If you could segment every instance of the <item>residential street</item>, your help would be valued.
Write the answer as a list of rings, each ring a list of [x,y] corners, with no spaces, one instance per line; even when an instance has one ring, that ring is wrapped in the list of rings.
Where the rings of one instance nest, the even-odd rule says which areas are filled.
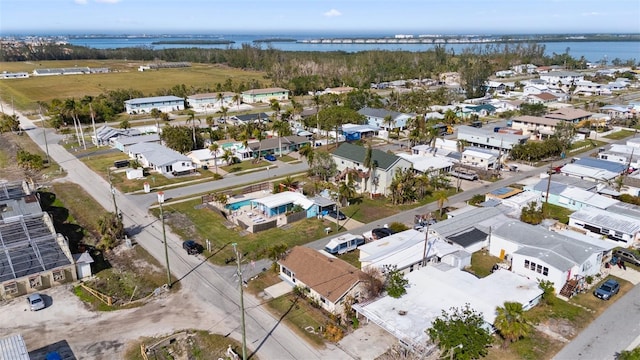
[[[237,340],[241,341],[241,334],[238,290],[233,278],[222,275],[217,267],[199,258],[187,255],[181,247],[181,239],[167,228],[167,242],[169,246],[169,261],[172,274],[181,282],[183,290],[207,305],[201,307],[209,310],[207,314],[199,313],[193,315],[200,317],[210,317],[213,326],[205,330],[221,334],[227,334]],[[330,345],[325,350],[318,350],[299,338],[292,330],[282,324],[261,305],[257,299],[249,295],[245,295],[247,344],[249,351],[254,352],[262,359],[348,359],[352,358],[339,349]],[[113,210],[113,202],[108,183],[59,145],[56,138],[52,132],[47,132],[47,140],[50,157],[63,167],[68,174],[65,180],[79,184],[97,200],[104,208]],[[161,263],[165,264],[161,225],[156,219],[148,215],[147,207],[134,200],[116,193],[118,209],[123,213],[125,226],[130,229],[135,228],[139,229],[134,240],[142,246]],[[26,132],[44,151],[45,145],[42,129],[37,128]],[[74,349],[73,334],[59,333],[60,340],[65,339],[69,342],[79,358],[85,358],[83,349]],[[105,360],[121,356],[122,347],[113,345],[112,352],[104,350]],[[76,331],[76,336],[85,337],[88,332]],[[20,116],[21,123],[30,122],[26,117]],[[34,330],[42,325],[34,323]]]

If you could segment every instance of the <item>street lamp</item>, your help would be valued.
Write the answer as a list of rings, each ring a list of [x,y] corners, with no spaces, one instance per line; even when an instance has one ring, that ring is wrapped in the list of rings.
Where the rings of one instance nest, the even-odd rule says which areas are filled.
[[[167,272],[167,284],[170,289],[172,285],[170,269],[169,265],[168,246],[166,237],[165,222],[163,212],[164,194],[165,193],[161,191],[157,193],[158,201],[160,209],[160,215],[162,223],[163,242],[164,242],[165,257]]]
[[[246,341],[245,320],[245,314],[243,294],[243,286],[244,284],[242,276],[241,262],[241,258],[240,254],[237,249],[237,243],[232,243],[237,262],[237,274],[239,279],[240,289],[241,327],[242,329],[242,356],[243,360],[247,360],[246,351]]]

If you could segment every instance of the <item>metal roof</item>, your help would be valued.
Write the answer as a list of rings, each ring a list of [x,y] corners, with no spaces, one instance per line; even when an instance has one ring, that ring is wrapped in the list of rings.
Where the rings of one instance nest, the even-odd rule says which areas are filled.
[[[184,99],[176,96],[159,96],[157,97],[151,97],[131,99],[125,101],[125,104],[135,105],[150,104],[169,102],[184,102]]]
[[[0,221],[0,282],[16,279],[71,264],[71,260],[57,242],[57,237],[49,216],[45,213],[26,215]]]
[[[0,338],[0,359],[5,360],[30,360],[30,358],[25,342],[21,334],[15,334]]]
[[[590,224],[598,227],[602,227],[623,233],[633,235],[640,232],[640,221],[636,218],[631,217],[611,211],[612,207],[608,210],[603,210],[592,208],[588,208],[577,211],[570,215],[571,219]]]
[[[27,195],[27,191],[25,189],[27,183],[19,181],[21,182],[0,182],[0,201],[5,200],[22,198],[23,196]]]
[[[165,166],[180,161],[192,162],[191,158],[160,144],[147,142],[145,143],[140,143],[129,146],[127,151],[134,154],[141,154],[146,158],[148,162],[156,166]]]
[[[511,221],[500,226],[494,230],[492,234],[517,244],[521,246],[517,253],[538,258],[543,260],[550,265],[562,270],[566,270],[575,265],[582,265],[593,253],[606,251],[604,248],[600,247],[547,230],[539,226],[534,226],[518,221]]]
[[[616,173],[621,173],[626,170],[627,167],[626,164],[622,164],[605,160],[587,157],[577,159],[574,164],[593,168],[600,169]]]

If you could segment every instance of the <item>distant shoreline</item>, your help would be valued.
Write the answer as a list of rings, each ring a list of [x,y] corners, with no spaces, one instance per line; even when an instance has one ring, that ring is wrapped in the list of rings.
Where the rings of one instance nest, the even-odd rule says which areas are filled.
[[[226,40],[164,40],[160,41],[156,41],[150,43],[153,45],[217,45],[234,44],[236,41]]]
[[[266,43],[285,42],[298,42],[300,41],[292,38],[268,38],[266,39],[259,39],[253,40],[253,43]]]

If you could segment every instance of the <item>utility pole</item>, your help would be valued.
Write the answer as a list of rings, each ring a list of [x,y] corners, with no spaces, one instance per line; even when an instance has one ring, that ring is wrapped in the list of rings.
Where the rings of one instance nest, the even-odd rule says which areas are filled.
[[[94,112],[93,112],[91,103],[89,104],[91,117],[93,130],[96,143],[96,147],[100,147],[100,143],[97,137],[97,133],[95,123],[95,117]]]
[[[550,189],[551,178],[553,171],[553,162],[550,162],[550,167],[548,173],[548,178],[546,191],[545,204],[548,204],[549,195]]]
[[[245,316],[245,312],[243,294],[243,290],[244,282],[242,277],[241,260],[241,256],[237,248],[237,243],[232,243],[237,262],[237,275],[239,280],[240,288],[240,306],[241,314],[242,348],[242,359],[245,360],[247,359],[246,350],[246,333]]]
[[[117,206],[115,194],[116,192],[115,188],[114,188],[112,183],[110,167],[108,167],[108,178],[110,186],[110,193],[111,191],[114,207],[114,209],[116,216],[119,216],[118,208]]]
[[[423,253],[423,257],[421,266],[424,267],[426,266],[427,260],[426,262],[428,238],[430,222],[431,218],[430,215],[427,219],[427,225],[425,233],[425,239]]]
[[[164,242],[165,257],[167,272],[167,284],[170,289],[172,285],[171,275],[169,263],[168,250],[168,246],[166,236],[165,223],[163,211],[164,196],[164,192],[161,191],[157,193],[160,210],[160,215],[162,223],[163,242]]]

